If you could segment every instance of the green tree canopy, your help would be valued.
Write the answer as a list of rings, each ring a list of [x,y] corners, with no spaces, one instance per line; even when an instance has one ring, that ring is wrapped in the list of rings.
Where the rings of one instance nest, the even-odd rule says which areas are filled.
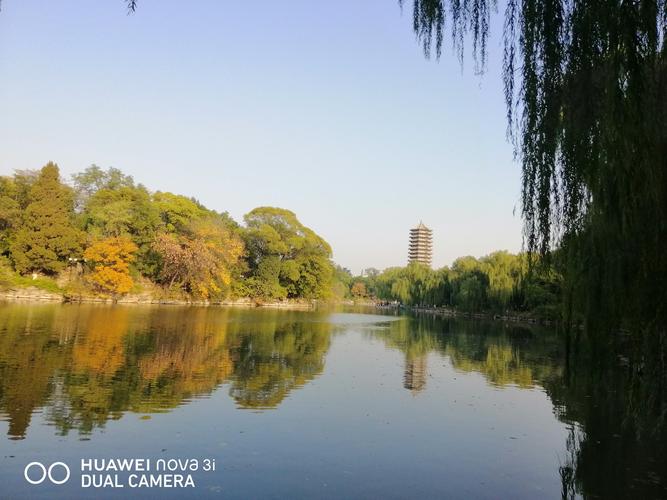
[[[19,203],[17,199],[17,187],[13,178],[9,177],[0,177],[0,253],[4,254],[8,252],[10,243],[11,231],[21,222],[21,211]]]
[[[168,232],[183,231],[193,220],[203,218],[212,213],[199,203],[192,199],[187,197],[166,192],[156,192],[153,196],[153,202],[160,214],[163,224]]]
[[[73,194],[71,188],[61,184],[58,167],[53,163],[48,163],[42,169],[31,187],[27,198],[28,202],[10,247],[12,257],[17,271],[24,273],[34,271],[55,274],[64,268],[69,257],[80,257],[82,234],[75,226],[73,220]]]
[[[161,224],[159,209],[152,201],[149,191],[141,184],[135,185],[131,177],[111,168],[105,173],[100,174],[96,167],[91,167],[82,176],[75,176],[76,191],[86,193],[80,216],[84,230],[95,239],[128,236],[138,248],[136,266],[139,271],[149,276],[154,276],[157,264],[156,257],[152,252],[152,244]]]
[[[293,212],[284,209],[271,207],[259,207],[244,216],[247,227],[245,238],[248,256],[250,282],[260,296],[275,298],[289,297],[322,298],[329,294],[333,275],[333,266],[331,262],[331,246],[313,231],[300,223]]]
[[[76,195],[76,200],[77,208],[81,209],[92,195],[103,189],[115,190],[123,187],[130,188],[134,187],[134,181],[132,177],[124,174],[118,169],[112,167],[105,170],[94,164],[82,172],[71,175]]]

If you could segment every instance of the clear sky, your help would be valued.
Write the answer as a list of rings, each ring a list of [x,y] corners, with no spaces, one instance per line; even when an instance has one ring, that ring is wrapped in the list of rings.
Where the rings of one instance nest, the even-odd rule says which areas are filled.
[[[496,249],[520,250],[521,224],[519,215],[520,169],[505,138],[505,114],[500,75],[502,49],[498,35],[501,18],[494,19],[487,74],[476,77],[470,59],[462,69],[447,45],[440,62],[426,60],[412,33],[410,0],[402,12],[395,0],[286,1],[140,0],[137,13],[128,17],[123,0],[2,0],[0,19],[0,174],[10,174],[15,169],[35,169],[53,159],[66,177],[93,164],[118,167],[149,188],[193,196],[212,209],[227,211],[237,220],[257,205],[286,207],[332,244],[335,261],[357,273],[363,268],[406,264],[408,230],[422,220],[434,230],[434,266],[449,265],[457,256],[486,254]]]

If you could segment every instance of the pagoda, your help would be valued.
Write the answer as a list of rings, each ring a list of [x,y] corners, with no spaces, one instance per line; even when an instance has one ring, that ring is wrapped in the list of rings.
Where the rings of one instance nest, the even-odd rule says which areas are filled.
[[[410,230],[408,260],[409,263],[418,262],[431,268],[432,256],[432,230],[427,227],[420,221],[418,226]]]

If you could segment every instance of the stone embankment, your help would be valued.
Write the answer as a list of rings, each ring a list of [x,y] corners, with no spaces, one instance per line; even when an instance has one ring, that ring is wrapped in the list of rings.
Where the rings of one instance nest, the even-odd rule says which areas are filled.
[[[49,292],[35,287],[19,287],[15,288],[11,288],[0,291],[0,300],[20,301],[59,302],[63,302],[63,298],[62,294]]]
[[[119,304],[152,305],[178,305],[211,306],[258,307],[304,310],[312,309],[316,303],[312,301],[298,301],[290,300],[271,302],[266,302],[248,298],[241,298],[233,300],[216,301],[194,300],[167,298],[160,298],[147,294],[128,295],[117,297],[113,297],[89,295],[75,295],[49,292],[35,287],[18,287],[0,290],[0,301],[25,302],[45,302],[78,303]]]

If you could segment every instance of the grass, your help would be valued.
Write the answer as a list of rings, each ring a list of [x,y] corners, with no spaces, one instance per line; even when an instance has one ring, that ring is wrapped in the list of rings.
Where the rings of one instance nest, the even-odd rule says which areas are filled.
[[[0,289],[7,289],[16,287],[21,288],[34,287],[49,292],[59,294],[63,292],[54,279],[47,277],[41,276],[34,279],[30,276],[22,276],[10,268],[12,266],[6,262],[0,262]]]

